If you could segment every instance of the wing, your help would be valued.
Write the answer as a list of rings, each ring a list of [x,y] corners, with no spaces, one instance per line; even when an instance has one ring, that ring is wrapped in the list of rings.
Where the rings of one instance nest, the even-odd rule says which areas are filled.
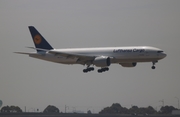
[[[91,56],[82,54],[78,54],[70,53],[62,52],[54,50],[50,50],[47,52],[55,55],[59,55],[67,58],[77,58],[77,63],[84,64],[86,64],[92,62],[94,60],[95,56]]]

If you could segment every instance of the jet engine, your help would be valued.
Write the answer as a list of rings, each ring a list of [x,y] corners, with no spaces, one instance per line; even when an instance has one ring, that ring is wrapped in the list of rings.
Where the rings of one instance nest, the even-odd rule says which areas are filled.
[[[101,57],[96,57],[93,62],[93,64],[97,66],[98,67],[105,67],[110,66],[111,62],[109,57],[103,56],[99,56]]]
[[[124,67],[134,67],[138,64],[135,62],[131,63],[118,63]]]

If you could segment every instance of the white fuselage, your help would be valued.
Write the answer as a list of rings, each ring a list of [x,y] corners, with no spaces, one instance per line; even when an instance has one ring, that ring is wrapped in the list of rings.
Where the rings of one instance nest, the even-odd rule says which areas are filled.
[[[132,47],[113,47],[95,48],[81,48],[63,49],[53,49],[56,51],[64,53],[70,53],[74,55],[95,56],[93,57],[106,56],[111,58],[111,63],[124,63],[143,62],[150,62],[157,61],[166,57],[166,55],[163,51],[159,49],[154,47],[144,46],[136,46]],[[40,54],[38,53],[33,53],[28,55],[31,57],[32,57],[40,59],[58,63],[69,64],[78,64],[77,60],[79,59],[75,57],[65,57],[58,54],[52,54],[47,52],[45,53]]]

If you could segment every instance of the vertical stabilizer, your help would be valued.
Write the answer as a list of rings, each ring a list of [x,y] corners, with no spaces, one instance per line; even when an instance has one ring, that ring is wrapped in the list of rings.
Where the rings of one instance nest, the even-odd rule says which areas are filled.
[[[45,49],[49,50],[53,49],[51,45],[47,42],[43,36],[37,31],[35,27],[31,26],[29,26],[29,30],[31,34],[32,38],[36,48]],[[37,52],[45,52],[42,50],[37,50]]]

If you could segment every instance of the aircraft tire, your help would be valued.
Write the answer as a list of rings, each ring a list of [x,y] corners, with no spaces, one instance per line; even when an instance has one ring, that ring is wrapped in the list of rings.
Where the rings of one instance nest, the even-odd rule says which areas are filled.
[[[98,73],[102,73],[102,70],[100,69],[98,69]]]
[[[90,71],[94,71],[94,67],[90,67],[90,69],[89,67]]]
[[[155,69],[157,67],[153,66],[152,65],[152,69]]]
[[[89,71],[87,69],[83,69],[83,72],[86,73]]]
[[[109,68],[105,68],[106,71],[109,71]]]

